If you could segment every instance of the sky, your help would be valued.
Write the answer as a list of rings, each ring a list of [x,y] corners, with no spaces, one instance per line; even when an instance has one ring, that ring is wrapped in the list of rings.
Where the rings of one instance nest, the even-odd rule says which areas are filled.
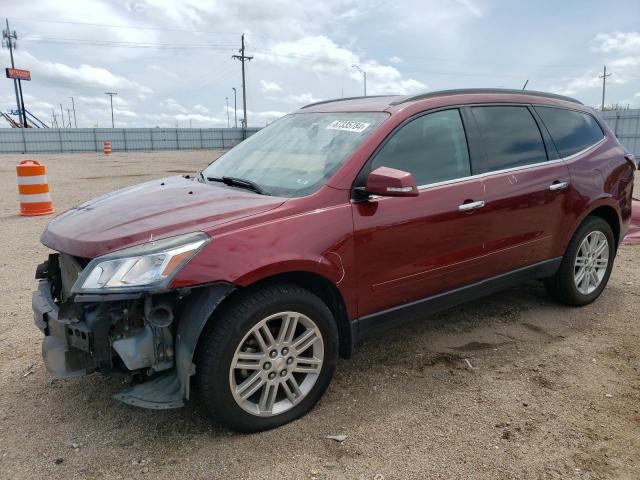
[[[570,95],[591,106],[600,106],[602,90],[601,72],[605,63],[608,71],[606,103],[640,108],[640,5],[637,0],[601,1],[418,0],[414,1],[298,0],[31,0],[27,2],[0,0],[0,18],[9,18],[11,30],[17,31],[16,67],[32,70],[32,82],[22,82],[26,108],[50,124],[54,111],[60,124],[60,103],[66,120],[74,96],[77,127],[111,127],[108,91],[118,92],[114,99],[115,127],[224,127],[235,122],[233,87],[237,89],[237,119],[242,118],[241,64],[230,57],[238,52],[242,32],[246,37],[246,54],[254,58],[247,63],[247,125],[260,126],[316,100],[363,95],[363,76],[353,65],[367,72],[367,94],[406,94],[455,88],[490,87],[521,88],[528,79],[527,89]],[[5,78],[0,84],[0,111],[16,110],[13,82]],[[9,51],[5,48],[0,51],[3,66],[9,66]]]

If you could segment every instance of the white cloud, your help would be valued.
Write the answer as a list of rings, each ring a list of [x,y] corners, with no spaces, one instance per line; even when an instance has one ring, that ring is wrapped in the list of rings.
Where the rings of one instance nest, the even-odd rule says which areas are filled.
[[[76,68],[63,63],[41,60],[26,51],[20,51],[20,65],[32,71],[33,81],[42,81],[60,86],[64,86],[68,88],[79,87],[99,89],[108,89],[134,91],[149,94],[153,92],[149,87],[143,86],[122,76],[114,74],[106,68],[93,66],[88,64],[81,64]]]
[[[193,108],[194,111],[201,114],[206,114],[210,112],[210,110],[206,107],[200,104],[196,104]]]
[[[294,65],[320,74],[346,76],[358,81],[362,79],[360,72],[354,69],[353,65],[357,64],[367,72],[368,90],[371,94],[405,94],[428,89],[426,85],[421,82],[411,78],[405,78],[397,68],[387,65],[382,65],[374,61],[368,62],[349,49],[340,46],[326,36],[308,36],[295,41],[277,43],[265,53],[261,54],[261,58],[277,65]]]
[[[282,91],[282,87],[278,84],[276,82],[272,82],[264,80],[260,81],[262,88],[263,92],[280,92]]]
[[[484,16],[482,10],[477,3],[471,0],[454,0],[454,2],[460,5],[466,9],[470,13],[474,16],[480,18]]]
[[[636,52],[640,50],[640,32],[618,32],[597,34],[592,43],[592,50],[599,52],[603,52],[607,53],[612,52]]]
[[[399,57],[394,55],[389,58],[389,62],[394,64],[398,64],[402,63],[402,59]]]

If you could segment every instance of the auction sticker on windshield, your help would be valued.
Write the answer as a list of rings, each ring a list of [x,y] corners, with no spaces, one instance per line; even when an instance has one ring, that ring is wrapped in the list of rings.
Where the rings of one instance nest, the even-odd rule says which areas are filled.
[[[353,132],[357,133],[361,133],[370,126],[370,123],[359,122],[355,121],[345,121],[335,120],[325,128],[327,129],[340,130]]]

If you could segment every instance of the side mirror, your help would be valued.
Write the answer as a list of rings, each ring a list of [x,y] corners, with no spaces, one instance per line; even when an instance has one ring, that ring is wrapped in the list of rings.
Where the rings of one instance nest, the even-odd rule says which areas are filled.
[[[383,196],[404,197],[418,196],[419,194],[416,183],[411,173],[387,167],[379,167],[368,174],[365,190],[367,194]]]

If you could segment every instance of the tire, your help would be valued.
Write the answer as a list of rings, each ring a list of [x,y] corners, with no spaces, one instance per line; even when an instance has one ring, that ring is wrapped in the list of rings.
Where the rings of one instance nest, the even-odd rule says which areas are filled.
[[[326,390],[334,373],[338,356],[338,330],[330,310],[319,298],[307,290],[289,283],[250,289],[237,293],[212,321],[199,342],[196,363],[196,389],[198,398],[210,417],[221,421],[233,429],[242,432],[254,432],[271,429],[295,420],[310,411]],[[259,385],[263,385],[247,398],[242,398]],[[299,350],[295,348],[296,342],[300,345]]]
[[[610,225],[602,218],[589,215],[575,232],[567,248],[558,271],[555,275],[544,280],[545,287],[550,296],[561,303],[572,306],[581,306],[589,304],[599,297],[606,286],[612,270],[616,252],[616,241]],[[590,251],[588,245],[582,246],[588,237],[590,242],[606,239],[607,244],[602,253],[603,257],[606,249],[607,262],[606,267],[602,267],[603,258],[594,256],[595,260],[586,260],[588,273],[590,264],[594,270],[595,277],[585,278],[588,274],[583,276],[581,281],[577,284],[577,278],[581,274],[580,266],[584,262],[585,253]],[[580,265],[576,263],[580,256]],[[585,282],[590,282],[586,289]],[[595,281],[596,276],[599,281]]]

